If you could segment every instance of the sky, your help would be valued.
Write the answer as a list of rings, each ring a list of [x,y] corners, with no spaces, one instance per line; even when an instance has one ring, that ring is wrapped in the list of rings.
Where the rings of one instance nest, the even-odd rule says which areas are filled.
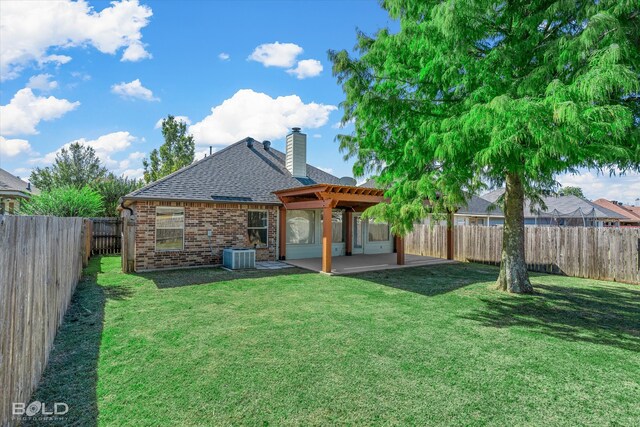
[[[341,114],[339,106],[345,96],[332,74],[326,51],[354,48],[357,29],[372,34],[382,27],[398,28],[376,1],[361,0],[271,1],[141,1],[1,1],[0,11],[0,167],[26,179],[33,169],[50,165],[61,148],[76,141],[93,147],[104,164],[117,174],[137,178],[142,176],[142,159],[163,142],[159,124],[169,113],[186,122],[196,141],[197,157],[250,136],[258,140],[271,140],[274,148],[284,151],[284,138],[292,126],[301,127],[308,136],[308,162],[338,176],[352,176],[351,162],[344,160],[334,136],[352,131],[351,127],[340,128]],[[560,184],[581,186],[589,199],[604,197],[633,204],[640,195],[640,174],[611,177],[584,170],[578,175],[558,176]]]

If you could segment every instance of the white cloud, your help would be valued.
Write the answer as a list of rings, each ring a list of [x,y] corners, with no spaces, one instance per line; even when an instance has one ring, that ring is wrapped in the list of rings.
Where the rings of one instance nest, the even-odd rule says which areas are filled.
[[[58,149],[48,153],[42,157],[34,158],[29,161],[33,164],[50,165],[55,161],[56,155],[60,152],[62,148],[67,148],[73,143],[77,142],[83,145],[91,147],[95,150],[97,157],[109,168],[114,169],[117,173],[120,165],[119,161],[112,159],[112,155],[125,151],[130,147],[132,142],[137,141],[136,137],[125,131],[121,131],[103,135],[93,140],[88,140],[84,138],[68,142]],[[135,160],[140,158],[138,152],[130,154],[135,156],[129,160]],[[124,165],[129,168],[130,163]]]
[[[48,62],[65,63],[72,59],[69,56],[49,53],[50,49],[91,46],[103,53],[114,54],[121,48],[126,48],[122,57],[122,61],[135,61],[150,57],[141,41],[141,30],[147,25],[152,14],[151,8],[139,4],[138,0],[127,0],[115,1],[98,13],[84,0],[64,0],[60,1],[3,1],[0,19],[0,78],[3,80],[17,77],[24,68],[34,62],[40,64]]]
[[[35,89],[40,91],[47,92],[54,89],[58,87],[58,83],[50,79],[53,77],[51,74],[38,74],[40,75],[35,75],[30,78],[27,84],[27,88]]]
[[[111,90],[112,93],[116,94],[125,99],[139,99],[147,101],[159,101],[159,98],[154,97],[153,92],[147,88],[142,85],[139,78],[128,83],[121,82],[121,83],[112,85]]]
[[[145,59],[149,59],[153,57],[149,52],[145,50],[144,45],[140,41],[136,41],[129,45],[124,52],[121,61],[125,61],[136,62]]]
[[[609,176],[608,173],[604,175],[588,170],[584,170],[578,175],[565,174],[558,176],[557,179],[563,186],[576,186],[582,188],[583,192],[588,199],[594,200],[600,198],[621,201],[627,203],[634,203],[635,199],[640,197],[640,173],[628,173],[625,175]]]
[[[275,98],[263,93],[259,93],[249,89],[243,89],[236,92],[233,96],[211,110],[211,114],[189,128],[189,132],[193,134],[197,144],[227,145],[248,136],[260,139],[275,139],[283,137],[289,132],[291,127],[314,128],[320,127],[327,123],[330,113],[338,108],[332,105],[313,103],[306,104],[296,95],[282,96]]]
[[[292,43],[280,43],[276,41],[275,43],[268,43],[257,46],[248,59],[262,63],[266,68],[271,66],[288,68],[293,66],[298,55],[299,55],[304,51],[301,47]]]
[[[202,159],[208,155],[209,154],[209,150],[207,149],[204,150],[196,151],[194,157],[194,162]]]
[[[322,137],[322,135],[320,134],[313,134],[312,137],[318,139]]]
[[[142,168],[138,168],[136,169],[129,169],[122,171],[121,175],[123,175],[131,179],[140,179],[142,178],[144,173],[144,169]]]
[[[317,168],[327,173],[332,174],[333,174],[334,171],[333,168],[327,167],[319,167]]]
[[[133,162],[134,163],[140,163],[140,161],[146,157],[146,154],[142,152],[133,152],[128,155],[126,159],[119,161],[118,166],[119,170],[126,170],[130,168]]]
[[[21,139],[7,139],[1,136],[0,137],[0,156],[14,157],[21,153],[23,155],[31,153],[31,146],[27,140]]]
[[[32,169],[26,168],[17,168],[13,170],[13,174],[18,177],[22,177],[21,179],[26,180],[24,181],[29,181],[28,177],[29,177],[32,171]]]
[[[88,74],[84,72],[75,71],[70,73],[72,77],[73,77],[82,81],[86,81],[91,80],[91,75]]]
[[[186,116],[174,116],[176,120],[177,121],[181,121],[188,125],[192,124],[191,123],[191,120]],[[156,123],[154,127],[154,129],[160,129],[162,126],[162,122],[167,118],[160,118]]]
[[[7,105],[0,106],[0,134],[5,135],[30,134],[38,134],[36,127],[41,120],[47,121],[59,118],[68,112],[73,110],[79,106],[81,102],[71,102],[65,99],[59,99],[52,96],[44,97],[34,95],[31,88],[25,88],[18,91]]]
[[[305,78],[318,76],[322,71],[323,67],[320,61],[313,59],[306,59],[298,62],[296,68],[287,69],[287,73],[294,75],[299,79],[305,79]]]
[[[223,61],[228,61],[230,59],[230,55],[228,53],[222,52],[218,55],[218,58]]]

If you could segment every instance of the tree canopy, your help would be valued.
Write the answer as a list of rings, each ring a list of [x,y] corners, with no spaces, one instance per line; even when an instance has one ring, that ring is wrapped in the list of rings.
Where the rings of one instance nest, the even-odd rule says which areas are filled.
[[[106,168],[102,165],[93,148],[74,141],[68,148],[62,148],[56,156],[54,163],[51,167],[39,168],[34,169],[30,176],[30,182],[38,188],[46,191],[58,187],[69,186],[80,189],[90,184],[96,180],[104,178],[108,172]]]
[[[347,157],[355,158],[354,173],[359,176],[372,173],[390,200],[377,206],[369,213],[392,220],[392,231],[402,235],[411,229],[414,222],[430,212],[441,213],[459,208],[473,194],[485,188],[504,185],[505,235],[501,276],[509,274],[510,263],[519,267],[516,280],[498,280],[511,291],[531,290],[524,263],[522,206],[526,197],[534,202],[557,189],[556,174],[581,168],[636,170],[640,168],[639,120],[640,114],[639,92],[640,30],[637,0],[607,0],[596,2],[556,1],[503,2],[462,0],[438,1],[385,0],[382,6],[401,24],[398,33],[383,29],[374,36],[358,33],[355,56],[345,51],[329,51],[333,71],[345,93],[343,122],[355,120],[353,133],[337,137]]]
[[[104,208],[102,215],[108,217],[119,216],[118,207],[118,202],[121,197],[130,193],[141,187],[143,183],[141,180],[133,179],[123,176],[117,176],[110,172],[105,178],[99,179],[91,183],[91,188],[100,194],[103,202]]]
[[[558,195],[561,196],[567,196],[572,195],[583,199],[587,199],[586,198],[583,192],[582,188],[574,186],[564,186],[559,190],[558,191]]]
[[[144,171],[144,178],[147,183],[153,182],[190,164],[194,161],[195,155],[195,144],[193,136],[187,133],[187,126],[184,122],[177,120],[172,115],[168,115],[162,122],[162,132],[165,142],[161,145],[159,149],[154,149],[150,154],[149,159],[145,158],[143,161]]]

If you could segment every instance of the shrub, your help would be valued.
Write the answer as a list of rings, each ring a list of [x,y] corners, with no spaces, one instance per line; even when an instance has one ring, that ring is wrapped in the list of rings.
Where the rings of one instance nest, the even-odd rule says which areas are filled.
[[[104,205],[100,194],[87,186],[80,189],[68,186],[64,186],[45,191],[38,195],[33,196],[30,200],[22,204],[20,210],[20,214],[31,215],[46,215],[62,217],[94,217],[102,214],[104,210]]]

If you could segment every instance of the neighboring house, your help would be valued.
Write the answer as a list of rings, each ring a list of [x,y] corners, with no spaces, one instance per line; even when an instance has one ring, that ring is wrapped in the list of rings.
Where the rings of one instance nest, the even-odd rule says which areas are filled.
[[[584,199],[571,195],[569,196],[556,196],[544,197],[543,201],[546,206],[544,210],[538,206],[534,208],[529,201],[525,201],[524,213],[526,225],[588,226],[589,227],[618,226],[625,217],[619,213]],[[473,196],[467,207],[463,207],[455,214],[455,223],[461,225],[502,225],[504,221],[504,213],[497,207],[490,208],[504,193],[504,189],[497,189],[481,196]]]
[[[29,183],[22,180],[18,177],[11,174],[4,169],[0,169],[0,214],[15,214],[19,209],[21,201],[28,200],[33,194],[39,194],[39,190]]]
[[[220,264],[222,251],[226,248],[256,248],[256,260],[269,260],[323,257],[323,270],[326,257],[355,254],[389,253],[394,251],[394,241],[387,224],[370,222],[361,218],[361,211],[383,200],[381,190],[356,187],[353,178],[339,178],[306,163],[306,135],[295,128],[286,138],[286,153],[273,149],[268,141],[259,142],[251,138],[246,138],[182,169],[123,197],[121,206],[123,217],[132,215],[135,220],[134,237],[129,239],[135,242],[133,268],[137,271],[165,268]],[[324,216],[331,216],[331,222],[325,226]],[[323,246],[327,232],[331,241]]]
[[[640,210],[638,207],[628,206],[616,201],[611,201],[604,199],[597,199],[593,203],[598,205],[611,211],[618,213],[624,217],[619,221],[621,226],[640,226]]]

